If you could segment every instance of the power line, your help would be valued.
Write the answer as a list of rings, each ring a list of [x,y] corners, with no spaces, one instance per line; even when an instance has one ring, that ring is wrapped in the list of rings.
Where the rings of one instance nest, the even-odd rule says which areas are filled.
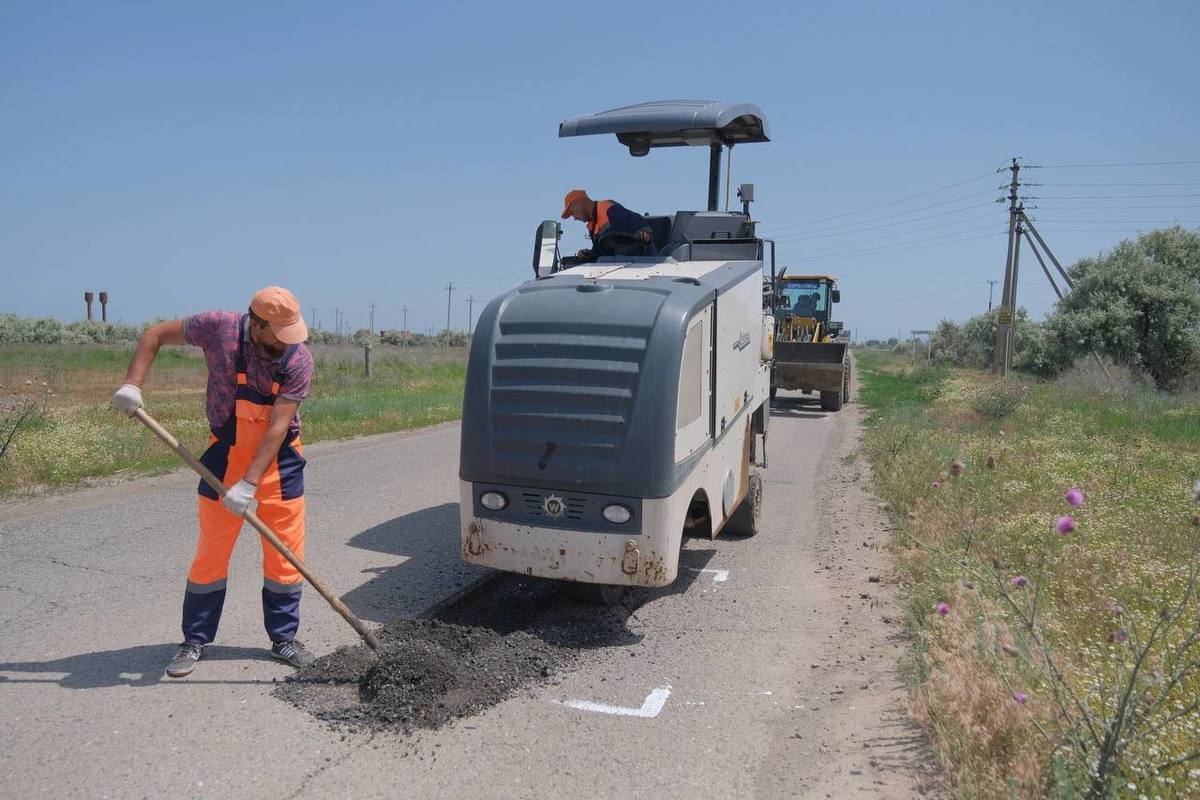
[[[924,206],[918,207],[905,211],[893,213],[828,227],[815,229],[804,233],[825,231],[857,226],[875,221],[897,217],[972,199],[989,194],[994,194],[996,190],[989,189],[984,191]],[[763,229],[768,232],[789,229],[811,224],[811,222],[802,222]]]
[[[1049,228],[1043,230],[1049,233],[1065,233],[1069,232],[1076,233],[1138,233],[1147,229],[1141,228],[1135,228],[1125,227],[1123,228]],[[1200,228],[1189,228],[1186,230],[1200,230]]]
[[[995,211],[983,214],[975,215],[948,222],[922,226],[922,230],[931,230],[959,225],[965,223],[995,217]],[[792,235],[775,241],[806,241],[810,239],[821,239],[845,236],[858,236],[862,231],[851,231],[847,232],[812,236]],[[899,236],[909,235],[908,230],[860,241],[880,241]],[[848,244],[852,245],[856,242],[845,242],[829,246],[834,247]]]
[[[1127,206],[1107,206],[1101,205],[1097,206],[1093,205],[1075,206],[1059,206],[1053,205],[1042,207],[1039,204],[1038,208],[1045,210],[1110,210],[1114,211],[1145,210],[1177,209],[1186,208],[1200,208],[1200,204],[1143,205]]]
[[[864,232],[917,222],[980,208],[994,206],[992,202],[988,202],[956,209],[948,210],[929,215],[863,228],[859,228],[852,231],[834,234],[821,234],[813,235],[816,231],[796,233],[774,238],[778,241],[786,241],[802,239],[829,238],[829,237]],[[833,230],[828,228],[819,230]]]
[[[852,211],[844,212],[826,217],[795,223],[796,226],[811,224],[854,215],[898,204],[921,197],[933,194],[970,183],[985,178],[992,177],[995,173],[989,172],[984,174],[946,185],[941,187],[880,204],[862,208]]]
[[[1200,197],[1200,193],[1170,193],[1166,194],[1128,195],[1100,195],[1050,196],[1039,195],[1036,199],[1041,200],[1094,200],[1117,199],[1148,199],[1171,198],[1189,198]]]
[[[832,260],[838,260],[863,256],[898,253],[935,247],[987,238],[993,238],[1000,235],[1007,235],[1007,231],[1002,232],[985,234],[958,239],[953,239],[941,242],[912,247],[899,248],[885,247],[861,252],[823,256],[818,259],[823,261]],[[805,258],[804,254],[791,254],[790,258]]]
[[[1105,164],[1101,163],[1055,164],[1021,164],[1022,168],[1030,169],[1043,168],[1110,168],[1133,167],[1167,166],[1195,165],[1200,164],[1200,160],[1185,161],[1143,162],[1109,163]]]
[[[1043,223],[1070,224],[1137,224],[1152,224],[1185,225],[1200,224],[1200,221],[1177,220],[1091,220],[1069,219],[1047,219],[1032,217],[1036,222]]]
[[[804,252],[815,252],[859,247],[866,243],[890,240],[898,236],[912,236],[915,231],[906,231],[901,233],[870,239],[858,240],[811,248]],[[993,229],[995,224],[989,224],[961,230],[950,231],[942,234],[910,240],[893,242],[892,245],[902,246],[910,244],[915,244],[987,230]],[[936,226],[929,226],[921,230],[927,230]]]
[[[884,300],[877,301],[866,303],[856,303],[856,307],[866,307],[888,303],[898,303],[922,299],[974,289],[989,282],[987,281],[976,281],[962,286],[903,297],[895,298],[890,297]]]
[[[1062,187],[1148,187],[1152,186],[1159,187],[1169,187],[1200,186],[1200,182],[1123,182],[1101,183],[1043,183],[1029,184],[1027,185]]]

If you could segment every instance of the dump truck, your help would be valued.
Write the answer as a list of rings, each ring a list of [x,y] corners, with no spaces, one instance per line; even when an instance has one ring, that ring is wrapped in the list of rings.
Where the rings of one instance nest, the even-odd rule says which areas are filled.
[[[756,105],[664,100],[568,119],[559,125],[559,137],[612,134],[636,157],[666,147],[695,146],[710,148],[708,209],[645,216],[654,245],[618,234],[606,250],[623,254],[582,263],[559,252],[561,224],[547,219],[536,227],[532,264],[535,278],[489,302],[476,324],[467,367],[460,454],[461,554],[465,561],[510,572],[565,581],[577,598],[613,603],[627,587],[662,587],[676,580],[684,532],[714,537],[720,533],[753,536],[760,528],[763,483],[757,467],[764,464],[769,412],[771,342],[775,321],[763,294],[764,248],[746,203],[740,213],[716,210],[723,150],[734,145],[769,141],[767,121]]]
[[[832,319],[832,305],[841,301],[835,277],[827,275],[788,275],[784,272],[774,280],[774,316],[775,320],[774,365],[771,375],[771,398],[775,398],[778,389],[819,392],[821,409],[829,411],[839,411],[849,395],[850,374],[849,345],[841,335],[843,323]]]

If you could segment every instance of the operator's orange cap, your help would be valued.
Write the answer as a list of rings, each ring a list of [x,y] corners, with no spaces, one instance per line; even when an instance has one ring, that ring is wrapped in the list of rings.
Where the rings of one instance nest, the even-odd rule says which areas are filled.
[[[564,219],[568,218],[570,205],[577,200],[587,199],[588,195],[583,189],[575,189],[568,192],[564,198],[564,207],[561,216]]]
[[[299,302],[289,290],[274,285],[260,290],[254,296],[250,304],[250,310],[259,317],[267,322],[272,331],[279,340],[286,344],[298,344],[307,340],[308,330],[303,318]]]

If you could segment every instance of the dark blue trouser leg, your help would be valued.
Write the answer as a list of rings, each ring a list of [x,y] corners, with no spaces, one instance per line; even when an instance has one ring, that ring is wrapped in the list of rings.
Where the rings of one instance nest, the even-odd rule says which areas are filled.
[[[301,584],[289,588],[279,584],[273,588],[263,587],[262,596],[265,628],[272,642],[289,641],[294,639],[298,630],[301,595]]]
[[[182,628],[184,641],[199,642],[203,644],[209,644],[215,639],[222,611],[226,591],[223,580],[220,589],[199,592],[187,589],[183,603]]]

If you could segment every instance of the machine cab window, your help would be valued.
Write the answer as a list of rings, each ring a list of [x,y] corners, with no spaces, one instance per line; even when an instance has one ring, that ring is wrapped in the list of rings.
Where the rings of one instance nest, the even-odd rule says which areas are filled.
[[[784,313],[796,316],[813,317],[823,316],[828,306],[829,294],[829,282],[814,280],[803,280],[784,283],[777,314]]]

